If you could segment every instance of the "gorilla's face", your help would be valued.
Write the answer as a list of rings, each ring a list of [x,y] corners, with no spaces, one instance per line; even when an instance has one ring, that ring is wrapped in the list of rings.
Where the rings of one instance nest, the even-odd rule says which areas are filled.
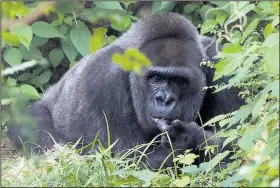
[[[159,119],[163,119],[169,125],[173,120],[178,119],[182,121],[189,122],[194,121],[196,118],[204,96],[204,92],[202,89],[205,85],[205,76],[199,65],[202,60],[201,50],[191,41],[187,44],[182,44],[181,40],[169,38],[167,39],[156,40],[146,44],[140,50],[150,59],[152,66],[147,69],[142,76],[138,76],[132,73],[130,76],[131,89],[133,102],[139,122],[145,131],[151,134],[155,134],[159,133],[156,123]]]
[[[178,75],[175,71],[175,74],[168,70],[172,70],[165,68],[161,70],[158,68],[148,72],[146,76],[147,80],[147,100],[148,104],[147,109],[148,116],[150,116],[151,121],[155,123],[158,119],[163,119],[169,124],[176,119],[183,119],[182,109],[181,102],[184,97],[184,92],[188,86],[188,78],[183,75]]]

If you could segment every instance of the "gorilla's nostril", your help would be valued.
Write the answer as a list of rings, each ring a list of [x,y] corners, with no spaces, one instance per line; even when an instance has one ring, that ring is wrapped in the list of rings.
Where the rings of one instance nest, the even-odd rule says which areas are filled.
[[[166,106],[170,106],[175,104],[175,99],[171,99],[166,101]]]

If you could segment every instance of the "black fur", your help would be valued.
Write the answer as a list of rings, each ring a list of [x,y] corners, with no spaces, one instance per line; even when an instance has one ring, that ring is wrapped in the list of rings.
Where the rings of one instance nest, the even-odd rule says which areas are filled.
[[[106,123],[104,114],[106,114],[109,124],[112,142],[119,138],[117,143],[113,149],[114,153],[131,148],[137,144],[146,143],[162,131],[160,127],[150,119],[151,103],[149,97],[154,90],[148,90],[147,79],[148,73],[158,71],[168,77],[181,75],[186,78],[188,83],[187,87],[180,86],[175,94],[182,93],[176,97],[177,113],[172,120],[179,127],[188,127],[174,136],[174,149],[181,149],[179,153],[188,148],[195,149],[196,146],[204,141],[201,130],[196,122],[199,110],[205,121],[217,114],[226,113],[238,108],[241,103],[235,91],[231,90],[221,92],[213,95],[210,90],[206,92],[201,89],[207,84],[212,84],[213,70],[207,70],[206,74],[199,65],[203,58],[212,58],[216,53],[210,52],[212,39],[201,37],[191,23],[182,16],[171,13],[160,13],[145,18],[134,25],[114,43],[83,59],[67,72],[58,83],[49,88],[40,101],[30,106],[31,110],[37,121],[36,133],[37,137],[36,143],[41,146],[51,148],[53,144],[52,139],[43,130],[48,131],[57,141],[65,143],[70,142],[75,142],[82,136],[84,144],[91,143],[100,129],[99,139],[107,145],[107,134]],[[143,52],[151,61],[153,66],[144,71],[143,76],[138,76],[134,73],[124,71],[111,62],[113,53],[124,51],[128,48],[136,48]],[[171,148],[165,147],[158,147],[149,156],[151,166],[157,168],[169,153]],[[13,141],[19,145],[18,138],[19,131],[15,126],[10,126],[8,134]],[[166,165],[172,165],[172,160],[169,160]],[[181,138],[180,136],[182,132],[187,133]],[[28,140],[23,137],[24,141]],[[176,115],[177,120],[174,121]]]

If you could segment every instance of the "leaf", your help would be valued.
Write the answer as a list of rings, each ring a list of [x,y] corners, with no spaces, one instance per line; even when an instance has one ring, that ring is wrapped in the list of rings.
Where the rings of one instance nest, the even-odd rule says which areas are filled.
[[[208,169],[209,167],[210,169],[210,163],[208,162],[204,162],[200,164],[198,168],[196,165],[193,165],[182,168],[181,169],[182,172],[188,174],[197,174]]]
[[[189,176],[184,176],[184,177],[180,179],[176,179],[174,182],[174,185],[177,187],[184,187],[189,184],[191,179],[190,178]]]
[[[2,31],[1,36],[2,34],[2,40],[5,40],[6,43],[11,45],[18,46],[20,45],[20,41],[19,37],[15,35],[5,31]]]
[[[14,79],[10,77],[8,77],[7,81],[6,79],[6,84],[9,86],[16,86],[17,85],[17,81]]]
[[[48,38],[52,38],[57,37],[64,38],[57,29],[56,29],[51,25],[45,22],[41,21],[36,21],[38,22],[34,22],[31,27],[32,27],[33,33],[38,36],[41,37]]]
[[[64,56],[64,54],[61,48],[55,48],[57,49],[53,49],[49,54],[49,57],[50,61],[54,68],[56,68],[60,63]]]
[[[42,54],[41,53],[38,49],[39,48],[31,47],[29,50],[29,51],[23,46],[22,45],[19,49],[22,55],[23,55],[23,59],[26,60],[31,60],[40,59],[42,58]]]
[[[216,28],[214,27],[217,25],[217,21],[212,19],[208,19],[210,20],[207,20],[202,24],[201,29],[201,35],[202,35],[211,31]]]
[[[223,145],[221,149],[222,149],[231,142],[236,139],[237,139],[237,135],[230,135],[223,143]]]
[[[22,93],[26,94],[35,98],[35,99],[40,98],[40,96],[36,89],[32,86],[31,85],[23,84],[25,85],[21,85],[20,88],[21,93]]]
[[[227,118],[228,115],[222,114],[221,115],[215,116],[215,117],[211,119],[202,126],[204,127],[211,124],[215,123],[226,118]]]
[[[70,36],[68,35],[65,36],[66,39],[62,39],[61,41],[61,45],[64,52],[68,59],[69,59],[70,63],[73,63],[78,54],[78,52],[73,44],[70,39]]]
[[[252,20],[249,25],[248,25],[243,33],[243,39],[247,38],[254,30],[255,32],[255,28],[256,29],[258,25],[260,20],[257,18],[256,18]]]
[[[187,4],[184,8],[183,14],[184,12],[184,14],[188,14],[194,11],[195,8],[199,6],[196,4]]]
[[[89,46],[90,42],[91,34],[88,29],[89,28],[82,27],[80,28],[73,28],[70,33],[70,38],[73,44],[77,50],[77,51],[81,53],[82,56],[85,56],[89,54]]]
[[[98,7],[105,9],[115,9],[124,11],[124,10],[121,6],[119,2],[113,1],[108,2],[104,2],[98,1],[100,2],[94,2],[94,4]]]
[[[124,55],[123,55],[119,53],[115,53],[112,57],[112,59],[113,63],[118,64],[123,70],[128,71],[133,71],[137,74],[140,74],[142,66],[143,67],[147,67],[151,64],[149,60],[146,56],[136,49],[132,48],[130,48],[126,50]]]
[[[33,36],[33,32],[31,27],[29,25],[23,24],[24,25],[20,24],[22,25],[15,25],[10,28],[10,33],[11,33],[19,37],[21,43],[22,43],[28,50]]]
[[[73,18],[69,16],[70,17],[65,18],[63,21],[67,24],[71,26],[74,24],[72,22]]]
[[[213,7],[209,5],[203,5],[199,10],[200,17],[201,17],[204,22],[204,23],[208,21],[208,20],[212,20],[214,19],[214,15],[212,11]]]
[[[68,30],[68,29],[67,25],[64,24],[62,25],[61,26],[59,29],[60,34],[61,32],[61,35],[65,35]]]
[[[264,59],[266,60],[266,64],[265,64],[267,68],[269,73],[277,75],[278,73],[279,75],[279,43],[275,45],[274,45],[269,48],[266,48],[262,51],[264,51]]]
[[[152,5],[152,10],[151,12],[153,13],[165,11],[166,12],[174,8],[175,4],[174,2],[170,1],[154,1]]]
[[[44,71],[41,75],[38,76],[39,80],[40,83],[43,84],[48,82],[51,77],[52,72],[49,70]]]
[[[267,24],[264,30],[263,34],[266,39],[274,30],[274,28],[272,24],[272,23],[268,23],[270,24]]]
[[[255,144],[254,145],[254,140],[262,138],[262,133],[265,129],[267,127],[257,127],[253,128],[247,129],[245,133],[244,133],[242,138],[238,140],[238,146],[245,151],[250,153],[252,149],[253,149]]]
[[[242,51],[242,46],[238,44],[226,43],[223,45],[223,51],[230,54],[238,53]]]
[[[227,17],[227,15],[225,13],[219,12],[216,17],[216,19],[217,23],[221,26],[223,26],[224,23]]]
[[[270,47],[278,44],[279,46],[279,33],[272,33],[274,34],[270,34],[265,40],[262,45],[262,47]]]
[[[207,169],[206,172],[207,173],[210,171],[219,163],[231,152],[227,150],[223,152],[218,154],[219,155],[217,155],[210,161],[208,162],[211,164],[210,168]]]
[[[1,48],[2,50],[5,45],[5,42],[6,41],[2,40]]]
[[[11,49],[6,49],[3,53],[3,57],[6,62],[11,66],[13,67],[14,66],[21,64],[22,60],[22,55],[20,51],[18,50],[20,49],[14,48],[9,48]]]
[[[25,73],[21,74],[21,75],[17,77],[17,80],[21,81],[25,81],[30,79],[32,76],[30,73]]]
[[[94,28],[94,33],[90,40],[90,51],[91,53],[96,51],[102,47],[106,44],[105,35],[105,33],[109,30],[106,28],[101,28],[103,27],[95,29]]]
[[[43,45],[47,43],[49,39],[48,38],[44,38],[36,36],[34,36],[32,41],[31,44],[32,47],[38,47]]]
[[[234,114],[234,115],[231,119],[231,123],[230,121],[229,126],[233,125],[239,121],[247,117],[248,117],[249,114],[251,114],[254,104],[255,103],[250,103],[250,104],[243,106],[238,110],[236,114]]]

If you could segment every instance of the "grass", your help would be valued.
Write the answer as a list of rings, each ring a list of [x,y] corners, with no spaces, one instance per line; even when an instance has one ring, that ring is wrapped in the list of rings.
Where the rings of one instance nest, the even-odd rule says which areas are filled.
[[[139,147],[146,147],[151,143],[139,146],[126,151],[120,155],[113,157],[109,153],[115,142],[106,149],[99,144],[99,150],[95,150],[94,154],[86,155],[80,155],[78,150],[74,149],[75,145],[67,144],[66,145],[56,144],[53,149],[48,151],[43,155],[38,156],[33,154],[28,158],[22,157],[18,157],[14,159],[8,159],[2,162],[2,186],[29,187],[69,187],[67,186],[75,187],[126,186],[156,186],[160,187],[165,186],[202,186],[219,186],[221,181],[227,177],[227,171],[222,171],[216,172],[212,170],[210,174],[203,171],[199,173],[182,173],[183,168],[178,168],[179,174],[172,168],[163,169],[158,171],[153,171],[139,161],[139,157],[127,158],[134,152],[139,152]],[[186,161],[184,167],[190,167],[195,157],[190,153],[186,152],[186,154],[179,157],[177,161],[181,160]],[[146,157],[143,153],[142,157]]]

